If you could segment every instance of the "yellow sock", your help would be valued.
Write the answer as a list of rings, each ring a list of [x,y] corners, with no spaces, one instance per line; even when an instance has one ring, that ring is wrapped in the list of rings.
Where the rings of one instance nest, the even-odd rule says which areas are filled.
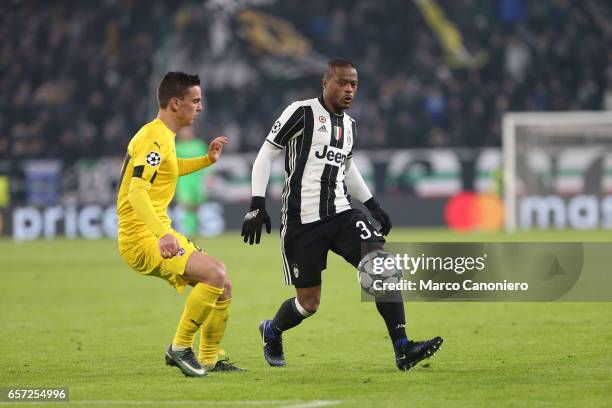
[[[217,301],[214,306],[213,310],[202,326],[200,337],[199,360],[205,367],[214,367],[218,359],[219,345],[224,334],[229,316],[229,308],[231,299],[221,301]]]
[[[179,323],[173,342],[174,346],[179,347],[191,347],[195,334],[204,321],[207,319],[213,310],[218,297],[222,295],[224,289],[206,285],[208,284],[198,283],[192,289],[187,298],[184,310]]]

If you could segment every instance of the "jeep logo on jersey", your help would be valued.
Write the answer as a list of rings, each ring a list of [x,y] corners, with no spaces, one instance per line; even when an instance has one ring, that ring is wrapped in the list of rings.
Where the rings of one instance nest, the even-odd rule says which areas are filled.
[[[340,149],[331,146],[325,145],[321,152],[315,150],[315,156],[319,159],[323,159],[327,160],[330,164],[338,167],[342,165],[347,157],[345,153]]]

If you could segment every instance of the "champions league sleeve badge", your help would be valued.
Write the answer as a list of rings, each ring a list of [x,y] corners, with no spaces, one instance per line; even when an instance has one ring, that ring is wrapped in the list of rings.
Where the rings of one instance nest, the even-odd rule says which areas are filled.
[[[159,153],[155,152],[151,152],[146,156],[146,160],[147,164],[154,167],[159,165],[161,161],[161,157]]]

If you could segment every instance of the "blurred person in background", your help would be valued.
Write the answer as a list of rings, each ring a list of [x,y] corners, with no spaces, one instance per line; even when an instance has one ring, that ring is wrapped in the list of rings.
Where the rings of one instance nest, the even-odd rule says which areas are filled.
[[[209,170],[203,169],[184,176],[178,179],[176,196],[179,207],[179,213],[178,226],[180,231],[187,236],[192,237],[198,233],[198,217],[197,215],[198,207],[206,202],[207,197],[204,187],[206,180],[206,174]],[[203,156],[206,154],[208,148],[206,143],[202,140],[196,137],[194,127],[188,127],[181,130],[177,135],[176,150],[177,158],[189,158]]]

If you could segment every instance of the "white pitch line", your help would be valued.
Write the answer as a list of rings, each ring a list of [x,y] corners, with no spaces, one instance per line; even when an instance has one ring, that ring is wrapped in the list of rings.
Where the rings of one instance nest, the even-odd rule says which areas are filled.
[[[212,406],[225,405],[231,406],[236,405],[267,405],[280,405],[280,408],[315,408],[340,404],[342,402],[338,400],[322,400],[300,401],[276,400],[243,400],[241,401],[189,400],[102,400],[80,400],[76,401],[68,401],[72,405],[190,405]]]
[[[333,405],[337,405],[337,404],[341,403],[341,401],[335,400],[314,400],[312,401],[302,402],[294,404],[286,405],[285,405],[279,408],[313,408]]]

